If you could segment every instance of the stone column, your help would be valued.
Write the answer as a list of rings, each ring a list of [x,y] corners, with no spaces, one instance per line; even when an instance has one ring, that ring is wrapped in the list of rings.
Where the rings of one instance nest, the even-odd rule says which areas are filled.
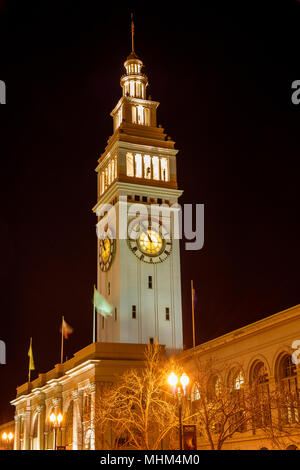
[[[91,450],[95,450],[96,439],[95,438],[95,407],[96,387],[96,383],[94,382],[90,384],[90,390],[91,400],[90,407],[91,405],[90,412],[90,425],[91,433],[90,448]]]
[[[78,390],[74,390],[73,392],[72,390],[73,404],[73,450],[81,450],[82,446],[82,431],[81,410],[81,405],[80,401],[81,395]]]
[[[14,450],[20,450],[20,416],[16,414],[14,417],[15,423],[15,433],[14,446]]]
[[[45,407],[44,405],[40,405],[37,407],[38,417],[38,447],[37,445],[38,450],[44,450],[44,430],[45,418],[44,413]]]
[[[26,410],[24,416],[24,435],[23,450],[30,450],[30,429],[31,413],[31,409],[30,405],[27,405]]]

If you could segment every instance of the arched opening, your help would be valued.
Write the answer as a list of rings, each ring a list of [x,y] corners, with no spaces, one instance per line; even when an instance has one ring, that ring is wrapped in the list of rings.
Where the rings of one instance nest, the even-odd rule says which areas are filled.
[[[299,393],[297,379],[297,374],[296,365],[292,361],[290,354],[284,354],[279,360],[278,369],[277,367],[278,374],[277,379],[279,384],[280,396],[280,404],[279,408],[280,412],[280,418],[283,424],[299,423],[299,413],[300,409],[299,398]]]
[[[72,450],[73,446],[73,400],[72,400],[69,405],[66,415],[65,420],[65,443],[66,449]]]
[[[200,394],[199,385],[196,383],[194,383],[191,390],[191,401],[194,402],[200,400]]]
[[[228,376],[228,382],[227,384],[229,393],[231,394],[231,399],[234,406],[233,408],[237,410],[229,417],[230,427],[241,433],[246,431],[246,423],[243,418],[244,414],[244,391],[243,389],[245,380],[244,379],[244,375],[241,369],[237,368],[232,368]]]
[[[35,414],[32,431],[32,450],[38,450],[39,446],[38,445],[38,416],[39,415]]]
[[[260,428],[271,423],[271,411],[269,391],[269,383],[268,374],[265,366],[262,361],[256,361],[252,367],[250,375],[250,382],[251,388],[253,392],[253,410],[254,414],[253,421],[253,428]]]

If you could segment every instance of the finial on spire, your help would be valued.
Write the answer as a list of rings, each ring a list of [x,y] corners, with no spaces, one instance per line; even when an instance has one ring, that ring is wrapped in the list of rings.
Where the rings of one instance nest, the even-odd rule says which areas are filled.
[[[133,17],[133,13],[131,13],[131,31],[132,47],[132,52],[134,52],[134,26]]]

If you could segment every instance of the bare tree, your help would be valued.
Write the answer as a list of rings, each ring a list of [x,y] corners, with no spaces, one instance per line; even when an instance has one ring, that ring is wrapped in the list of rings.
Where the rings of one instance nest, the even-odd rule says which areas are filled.
[[[212,450],[221,450],[225,442],[236,434],[244,432],[253,420],[253,416],[257,413],[253,393],[249,388],[245,387],[243,368],[239,364],[232,367],[224,365],[221,370],[214,367],[211,360],[201,363],[196,357],[195,362],[196,370],[194,378],[194,383],[191,397],[192,401],[193,418],[200,432],[202,438]]]
[[[178,364],[167,362],[164,357],[162,348],[158,345],[147,345],[145,353],[145,360],[144,367],[129,370],[116,380],[115,384],[106,388],[98,397],[95,409],[96,432],[101,432],[104,445],[112,447],[111,434],[113,435],[113,448],[128,448],[142,450],[155,450],[161,448],[164,441],[166,448],[176,447],[178,433],[177,402],[168,387],[167,379],[171,369],[180,372]],[[184,416],[183,420],[188,422],[188,416]]]

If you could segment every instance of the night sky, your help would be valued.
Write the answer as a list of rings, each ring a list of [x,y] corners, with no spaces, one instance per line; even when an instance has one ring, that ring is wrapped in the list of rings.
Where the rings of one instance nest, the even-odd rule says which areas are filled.
[[[0,111],[1,202],[0,221],[0,312],[1,318],[0,337],[7,345],[7,365],[0,365],[0,422],[13,418],[13,409],[8,402],[15,397],[15,387],[27,381],[29,337],[33,336],[33,349],[36,368],[31,377],[51,369],[60,359],[60,321],[63,314],[75,331],[66,344],[65,353],[69,358],[92,340],[92,292],[96,277],[96,219],[91,210],[96,201],[96,175],[94,169],[112,131],[112,119],[109,114],[121,96],[120,77],[124,72],[123,64],[130,51],[130,12],[134,11],[136,52],[143,61],[149,80],[148,94],[161,103],[158,110],[158,121],[177,143],[179,187],[185,191],[180,203],[205,203],[205,246],[200,252],[181,251],[184,330],[185,347],[191,347],[190,279],[194,280],[197,293],[196,317],[197,343],[203,342],[299,303],[299,159],[300,107],[291,103],[291,83],[300,78],[299,52],[300,3],[286,3],[285,10],[269,3],[269,9],[264,11],[252,2],[241,2],[238,10],[226,2],[196,9],[173,3],[149,2],[146,11],[128,1],[126,8],[105,9],[100,1],[48,1],[38,2],[0,2],[0,79],[6,81],[7,103]]]

